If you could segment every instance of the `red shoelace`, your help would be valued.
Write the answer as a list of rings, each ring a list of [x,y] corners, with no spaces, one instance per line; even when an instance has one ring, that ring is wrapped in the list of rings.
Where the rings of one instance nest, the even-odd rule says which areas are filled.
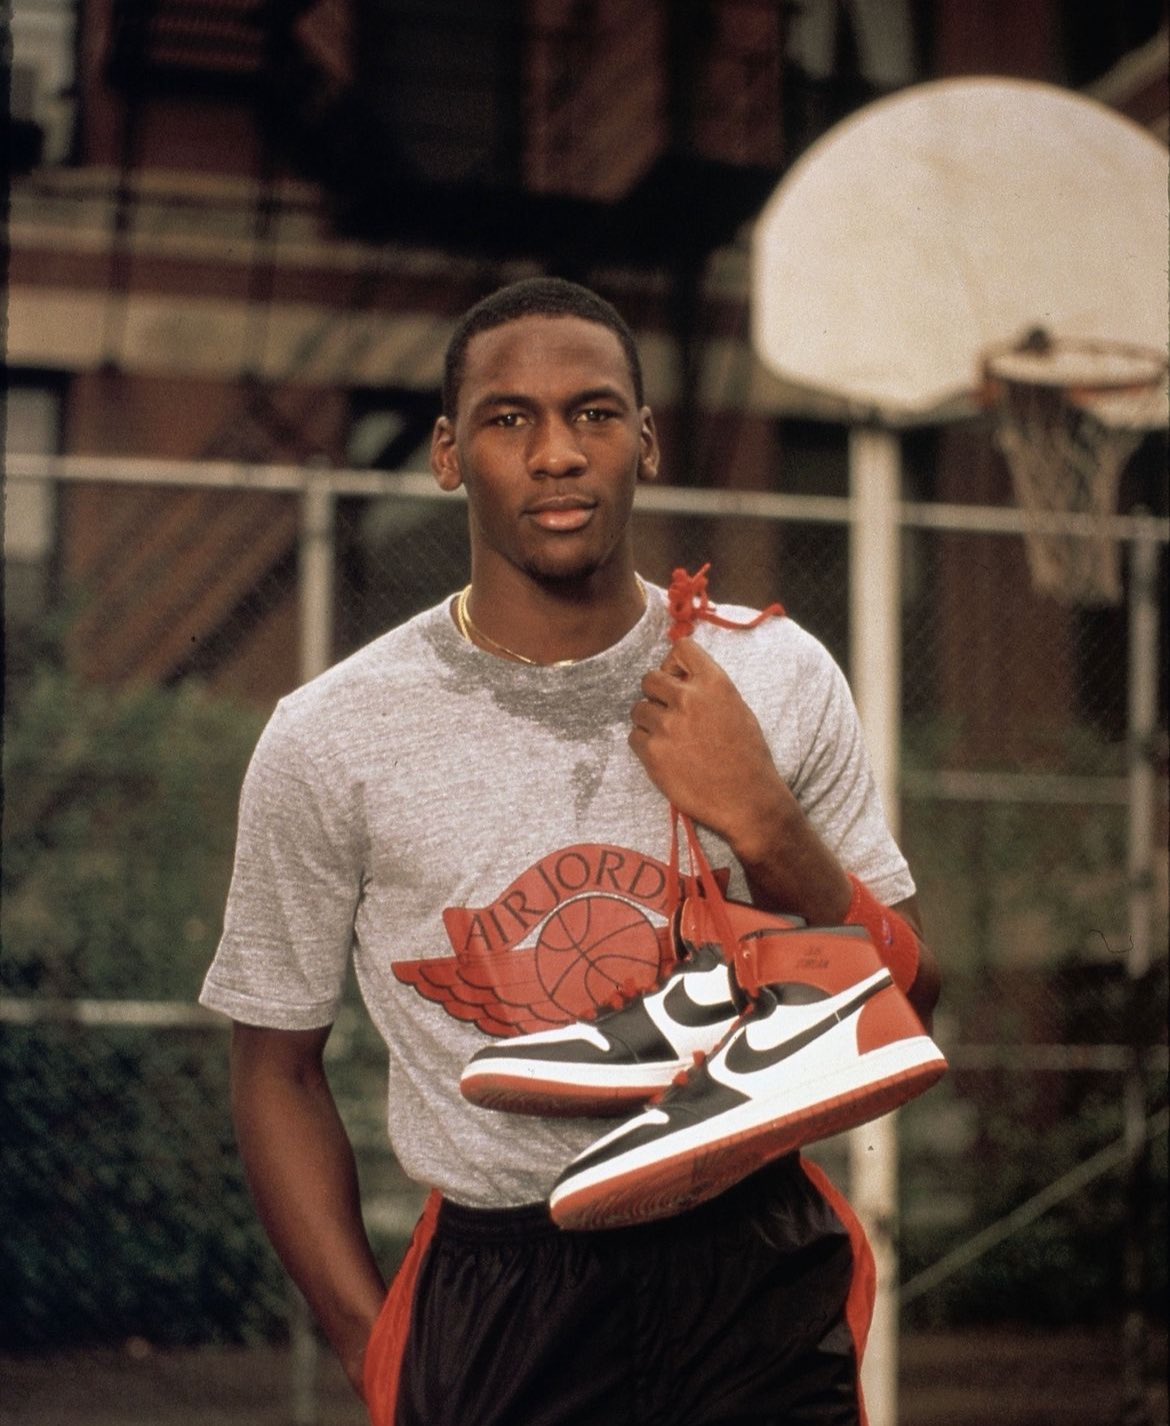
[[[739,622],[728,619],[716,613],[709,599],[707,573],[711,566],[708,561],[692,576],[683,568],[675,568],[667,594],[667,602],[672,621],[668,633],[669,640],[675,641],[693,634],[696,624],[701,621],[729,629],[752,629],[771,617],[784,617],[785,611],[781,604],[773,603],[748,622]]]
[[[679,823],[684,829],[694,895],[700,892],[710,905],[716,929],[729,962],[734,960],[737,940],[727,914],[722,891],[701,846],[692,820],[671,804],[671,852],[668,873],[668,904],[672,909],[680,904],[683,892],[680,864]],[[707,622],[723,628],[750,630],[772,617],[784,617],[785,611],[781,604],[774,602],[748,622],[730,620],[716,613],[708,597],[707,562],[692,576],[683,568],[674,569],[667,595],[671,624],[667,634],[672,642],[690,636],[698,622]],[[582,1018],[593,1019],[606,1011],[619,1009],[645,991],[635,983],[630,982],[615,986],[612,994]],[[696,1056],[696,1067],[701,1061],[702,1056]]]
[[[750,630],[772,617],[785,617],[782,604],[774,603],[746,622],[727,619],[716,612],[709,599],[707,573],[711,566],[708,561],[692,576],[682,567],[674,569],[667,593],[668,608],[671,618],[668,636],[672,643],[692,635],[698,622],[705,622],[727,629]],[[734,962],[738,942],[728,918],[723,895],[702,849],[692,820],[671,805],[672,830],[670,871],[668,893],[671,906],[678,905],[681,898],[678,827],[680,820],[686,836],[691,874],[701,885],[704,897],[708,901],[727,961]]]

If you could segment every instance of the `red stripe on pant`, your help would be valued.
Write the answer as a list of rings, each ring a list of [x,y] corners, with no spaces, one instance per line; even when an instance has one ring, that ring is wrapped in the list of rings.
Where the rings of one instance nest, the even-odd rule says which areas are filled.
[[[401,1265],[392,1282],[367,1346],[363,1371],[363,1382],[367,1408],[373,1426],[392,1426],[396,1416],[401,1368],[411,1321],[411,1313],[418,1276],[435,1231],[441,1200],[438,1190],[431,1190]]]
[[[805,1174],[829,1204],[847,1230],[854,1259],[853,1275],[846,1301],[845,1318],[853,1339],[858,1370],[857,1395],[861,1426],[868,1426],[860,1376],[861,1364],[872,1319],[876,1293],[876,1269],[873,1253],[860,1220],[845,1197],[819,1167],[802,1156],[799,1161]]]

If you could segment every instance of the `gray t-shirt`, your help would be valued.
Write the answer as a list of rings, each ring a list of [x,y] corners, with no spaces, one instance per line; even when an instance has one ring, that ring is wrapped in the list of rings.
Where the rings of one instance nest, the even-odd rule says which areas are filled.
[[[628,747],[629,714],[645,674],[668,652],[666,597],[650,585],[647,611],[625,638],[602,654],[564,667],[529,667],[495,657],[461,639],[445,602],[384,635],[280,702],[257,747],[243,787],[235,865],[221,941],[200,1000],[243,1023],[290,1029],[321,1027],[334,1020],[351,957],[366,1005],[389,1051],[388,1124],[393,1148],[408,1175],[459,1202],[490,1208],[541,1200],[564,1165],[607,1127],[597,1120],[524,1118],[472,1106],[459,1095],[459,1072],[487,1037],[567,1022],[605,999],[632,975],[644,981],[665,940],[670,832],[669,807]],[[845,678],[822,646],[790,619],[773,618],[750,632],[699,625],[696,638],[729,673],[763,727],[778,768],[824,841],[887,905],[911,895],[914,883],[886,825]],[[713,866],[730,870],[729,895],[747,898],[743,874],[723,840],[703,830],[701,839]],[[747,621],[755,612],[721,605],[720,615]]]

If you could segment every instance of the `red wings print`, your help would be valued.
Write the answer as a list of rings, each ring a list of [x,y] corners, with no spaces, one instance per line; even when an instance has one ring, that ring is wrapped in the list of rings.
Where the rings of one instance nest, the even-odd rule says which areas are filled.
[[[474,1023],[485,1033],[501,1037],[571,1022],[614,1000],[651,987],[674,960],[669,921],[673,909],[667,865],[630,849],[601,844],[580,844],[553,852],[525,870],[487,907],[448,907],[442,918],[454,955],[394,961],[394,975],[459,1020]],[[683,877],[683,895],[697,891],[692,878]],[[725,886],[728,874],[721,869],[716,876]]]

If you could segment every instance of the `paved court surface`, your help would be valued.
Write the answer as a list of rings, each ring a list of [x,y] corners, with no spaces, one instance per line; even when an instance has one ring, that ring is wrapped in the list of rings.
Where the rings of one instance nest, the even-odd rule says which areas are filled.
[[[182,1352],[156,1351],[134,1342],[126,1348],[33,1359],[0,1358],[0,1422],[5,1426],[248,1426],[365,1426],[365,1417],[331,1358],[322,1351],[318,1367],[315,1414],[298,1418],[293,1408],[288,1355],[277,1350],[206,1349]],[[1117,1338],[1083,1332],[1022,1334],[1002,1330],[977,1334],[925,1334],[903,1339],[900,1426],[1108,1426],[1121,1420]],[[1167,1421],[1165,1334],[1159,1334],[1152,1350],[1150,1423]]]

